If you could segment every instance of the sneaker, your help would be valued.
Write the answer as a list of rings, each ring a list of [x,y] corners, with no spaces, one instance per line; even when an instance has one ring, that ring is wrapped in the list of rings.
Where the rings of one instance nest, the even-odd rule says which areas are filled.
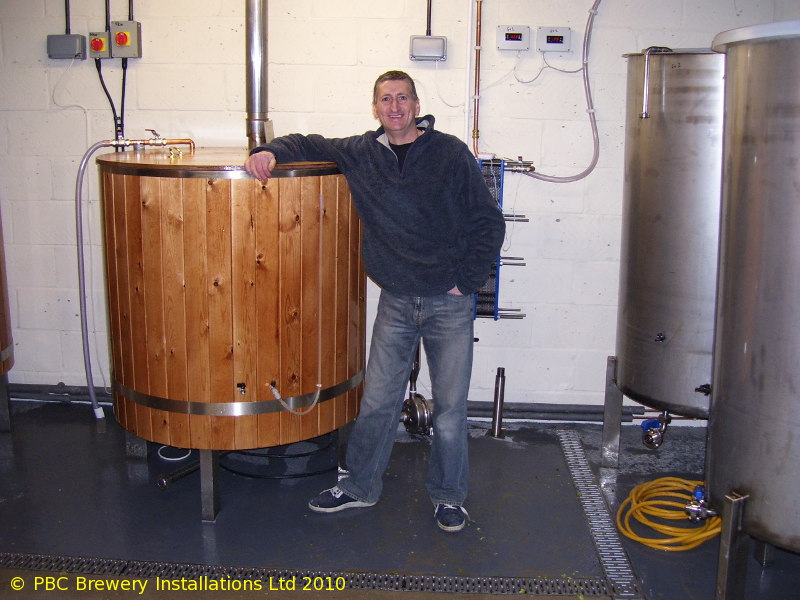
[[[311,510],[316,512],[327,513],[335,512],[351,508],[357,508],[374,506],[375,502],[368,503],[356,499],[348,495],[337,486],[324,491],[310,501],[308,505]]]
[[[434,515],[439,528],[448,532],[456,532],[463,529],[469,516],[466,510],[461,506],[439,503],[436,507]]]

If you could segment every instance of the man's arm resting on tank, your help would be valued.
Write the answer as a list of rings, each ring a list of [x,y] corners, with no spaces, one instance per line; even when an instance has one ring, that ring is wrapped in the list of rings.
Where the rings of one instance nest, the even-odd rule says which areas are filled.
[[[276,163],[275,155],[271,151],[264,150],[250,155],[245,162],[244,166],[246,171],[260,181],[264,182],[268,181],[271,176]]]

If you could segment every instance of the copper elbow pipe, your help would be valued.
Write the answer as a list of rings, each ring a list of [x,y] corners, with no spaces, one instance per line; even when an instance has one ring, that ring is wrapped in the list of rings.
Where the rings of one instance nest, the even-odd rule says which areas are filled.
[[[188,145],[191,153],[194,153],[195,149],[195,142],[191,139],[173,139],[167,138],[164,145]]]

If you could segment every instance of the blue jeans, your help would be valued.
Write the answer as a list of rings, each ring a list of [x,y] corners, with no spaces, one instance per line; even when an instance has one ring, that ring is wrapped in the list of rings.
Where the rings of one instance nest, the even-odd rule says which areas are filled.
[[[444,503],[462,506],[467,494],[469,470],[467,443],[467,399],[471,375],[474,337],[474,297],[448,294],[430,297],[397,296],[382,290],[373,331],[360,412],[353,427],[346,453],[346,465],[351,474],[337,484],[348,495],[364,502],[376,502],[381,494],[383,475],[388,464],[418,342],[422,339],[431,379],[434,404],[433,424],[434,428],[433,441],[426,480],[426,488],[434,504]]]

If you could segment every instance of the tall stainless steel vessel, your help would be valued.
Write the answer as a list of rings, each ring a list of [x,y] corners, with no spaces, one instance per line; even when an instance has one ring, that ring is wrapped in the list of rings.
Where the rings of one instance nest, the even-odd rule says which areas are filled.
[[[723,208],[720,247],[720,271],[713,379],[713,394],[707,462],[707,479],[712,501],[719,506],[730,491],[748,495],[743,513],[743,530],[760,540],[800,552],[800,299],[800,59],[800,20],[750,27],[722,33],[714,39],[714,49],[726,54],[726,120],[724,150]]]
[[[641,53],[628,55],[628,73],[623,224],[617,340],[617,385],[625,395],[647,406],[687,416],[702,417],[708,416],[708,396],[695,390],[710,383],[716,277],[722,141],[724,56],[713,52],[651,48]]]

